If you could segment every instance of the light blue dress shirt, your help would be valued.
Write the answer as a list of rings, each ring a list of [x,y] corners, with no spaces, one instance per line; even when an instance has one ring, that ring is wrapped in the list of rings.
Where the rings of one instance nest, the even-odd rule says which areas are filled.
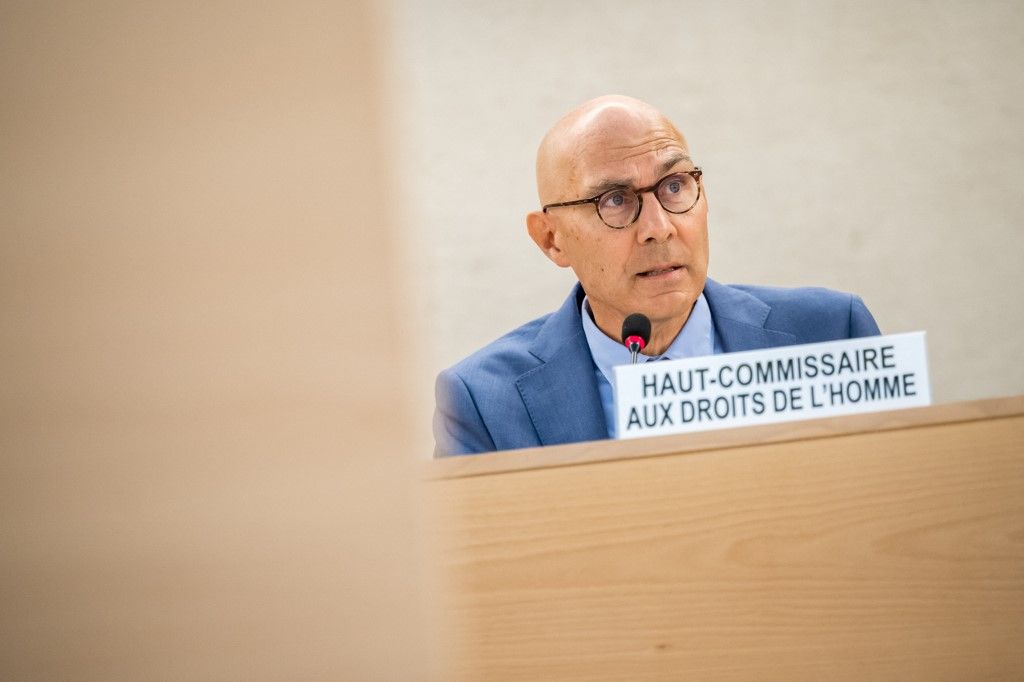
[[[582,323],[591,354],[595,364],[595,376],[610,437],[616,438],[613,382],[614,378],[613,366],[631,364],[631,353],[623,344],[606,336],[596,325],[590,315],[588,302],[585,296],[581,308]],[[698,298],[685,325],[666,351],[662,355],[653,357],[640,356],[637,362],[696,357],[722,353],[721,344],[714,326],[709,306],[702,292]]]

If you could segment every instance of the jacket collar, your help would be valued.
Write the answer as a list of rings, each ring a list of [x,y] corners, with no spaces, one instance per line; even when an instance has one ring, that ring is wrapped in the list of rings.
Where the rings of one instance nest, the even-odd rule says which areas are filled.
[[[791,333],[770,329],[766,325],[771,307],[759,299],[739,288],[720,284],[707,278],[704,293],[711,309],[713,321],[725,352],[734,352],[795,344],[798,338]]]
[[[584,293],[578,282],[563,305],[547,319],[528,349],[542,364],[518,377],[516,385],[543,446],[608,438],[607,428],[594,374],[595,368],[583,330],[580,310]],[[793,334],[766,328],[771,307],[742,289],[720,284],[708,278],[703,291],[710,307],[713,321],[724,352],[733,352],[794,344],[797,339]]]

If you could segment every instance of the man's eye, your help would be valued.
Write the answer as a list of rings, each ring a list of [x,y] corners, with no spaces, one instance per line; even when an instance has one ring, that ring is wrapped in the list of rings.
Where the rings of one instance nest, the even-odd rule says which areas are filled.
[[[601,203],[603,207],[612,208],[619,208],[628,203],[628,200],[625,192],[621,191],[609,192],[604,196]]]
[[[665,190],[670,193],[674,194],[678,193],[682,191],[682,184],[680,180],[675,179],[665,184]]]

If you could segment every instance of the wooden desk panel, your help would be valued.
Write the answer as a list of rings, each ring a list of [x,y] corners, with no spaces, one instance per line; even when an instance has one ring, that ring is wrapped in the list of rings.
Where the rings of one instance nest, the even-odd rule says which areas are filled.
[[[438,502],[444,562],[450,578],[449,608],[461,671],[469,678],[506,679],[888,677],[965,678],[1020,675],[1024,670],[1024,413],[1019,398],[925,409],[904,426],[881,431],[866,429],[862,419],[832,420],[831,435],[660,456],[600,457],[595,461],[433,480]],[[635,448],[634,441],[562,447],[555,457],[573,457],[572,449]],[[724,440],[743,441],[738,429]],[[674,437],[684,451],[686,437]]]

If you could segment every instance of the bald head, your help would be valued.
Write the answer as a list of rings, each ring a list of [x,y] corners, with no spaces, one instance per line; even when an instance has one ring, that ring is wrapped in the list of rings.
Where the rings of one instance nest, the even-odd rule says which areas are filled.
[[[570,195],[585,180],[581,176],[587,166],[610,154],[618,156],[629,155],[631,148],[636,147],[639,154],[641,141],[688,148],[684,137],[662,113],[650,104],[634,98],[617,95],[607,95],[587,101],[559,119],[543,138],[537,153],[536,169],[538,194],[542,204],[578,198]]]
[[[544,137],[537,154],[538,191],[543,208],[526,214],[527,232],[540,249],[556,265],[573,269],[581,285],[593,321],[609,338],[618,341],[623,319],[631,313],[641,312],[652,321],[652,334],[647,351],[662,353],[680,331],[704,288],[708,261],[707,203],[699,170],[693,163],[684,137],[662,113],[645,102],[622,96],[607,96],[588,101],[562,117]],[[601,204],[610,211],[628,198],[626,187],[638,192],[632,223],[612,225],[606,221],[597,202],[587,206],[590,197],[602,197]],[[673,202],[685,196],[694,202],[685,208]]]

